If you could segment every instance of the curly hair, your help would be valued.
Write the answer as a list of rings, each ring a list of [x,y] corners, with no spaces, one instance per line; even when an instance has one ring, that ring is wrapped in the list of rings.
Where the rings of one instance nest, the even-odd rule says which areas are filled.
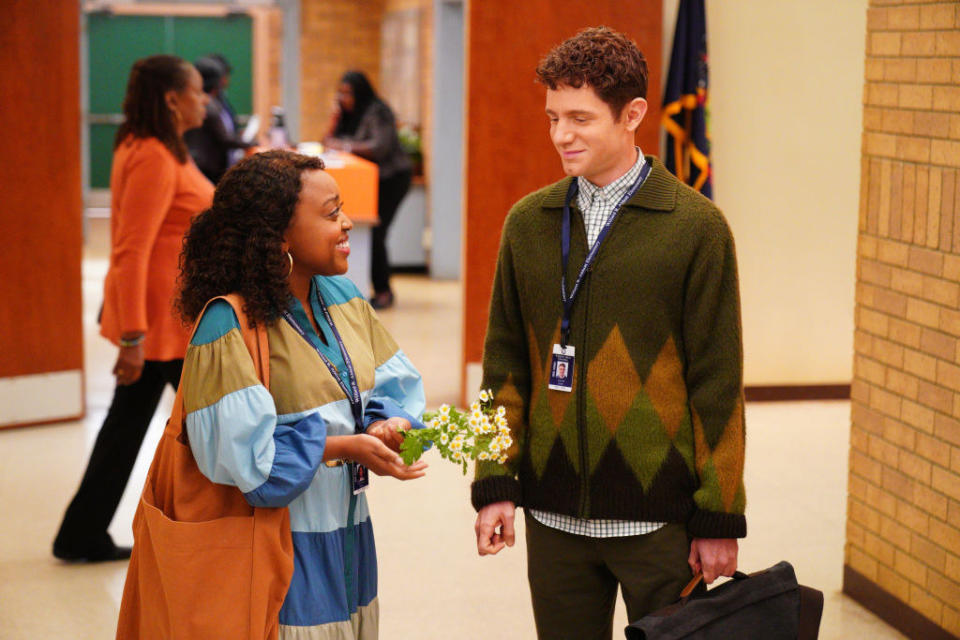
[[[252,325],[273,325],[287,304],[290,294],[288,283],[289,261],[282,248],[285,233],[292,219],[302,186],[301,174],[307,171],[324,169],[323,160],[288,151],[274,150],[247,157],[228,170],[217,186],[212,206],[195,218],[185,238],[180,260],[179,293],[174,306],[186,323],[195,322],[210,298],[237,292],[243,297],[246,313]]]
[[[170,90],[181,91],[187,86],[192,65],[179,57],[170,55],[154,55],[135,62],[131,69],[123,105],[124,121],[118,129],[114,141],[114,150],[128,137],[143,138],[155,137],[168,148],[181,164],[186,162],[188,157],[187,147],[177,129],[174,114],[167,105],[165,95]]]
[[[635,98],[646,98],[648,73],[646,60],[635,43],[623,34],[602,26],[582,30],[553,49],[542,59],[536,70],[537,80],[553,91],[562,85],[578,88],[588,84],[610,108],[615,119],[619,120],[623,107]]]

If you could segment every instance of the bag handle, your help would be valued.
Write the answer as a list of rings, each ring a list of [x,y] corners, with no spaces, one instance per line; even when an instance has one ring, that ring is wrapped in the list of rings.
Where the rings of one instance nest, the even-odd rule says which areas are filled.
[[[684,601],[689,598],[690,598],[697,586],[703,580],[703,576],[702,572],[698,572],[688,583],[681,592],[679,598]],[[741,580],[749,578],[750,576],[737,570],[732,577],[736,580]],[[704,590],[706,592],[706,585]]]
[[[679,598],[681,599],[685,599],[689,597],[693,591],[702,580],[703,576],[702,572],[698,572],[688,583],[681,592]]]
[[[240,324],[241,332],[245,343],[252,358],[259,377],[263,385],[269,390],[270,386],[269,353],[268,340],[266,330],[262,322],[253,328],[243,308],[244,302],[239,294],[233,293],[219,297],[227,301],[233,308]]]

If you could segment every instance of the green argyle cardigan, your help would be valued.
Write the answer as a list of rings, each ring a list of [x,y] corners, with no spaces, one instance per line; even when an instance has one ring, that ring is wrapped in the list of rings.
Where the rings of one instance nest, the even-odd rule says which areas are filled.
[[[746,536],[743,476],[745,429],[743,412],[741,327],[736,262],[732,235],[720,211],[705,197],[677,181],[655,157],[646,157],[654,165],[645,183],[621,210],[583,283],[572,312],[570,342],[576,349],[572,394],[547,389],[553,344],[559,343],[562,311],[560,241],[562,208],[571,177],[526,196],[515,205],[504,222],[483,357],[483,386],[495,391],[495,404],[505,406],[514,441],[505,464],[479,463],[471,497],[475,508],[506,499],[526,507],[585,518],[683,522],[694,537],[729,538]],[[572,215],[568,287],[572,287],[587,252],[582,215],[577,211]]]

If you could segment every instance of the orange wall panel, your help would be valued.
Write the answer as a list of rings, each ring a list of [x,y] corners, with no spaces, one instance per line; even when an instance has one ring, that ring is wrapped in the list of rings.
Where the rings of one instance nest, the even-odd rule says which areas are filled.
[[[519,3],[503,0],[469,2],[467,26],[467,87],[464,250],[464,364],[481,361],[487,314],[502,224],[510,207],[524,195],[564,176],[548,135],[548,122],[544,114],[545,88],[535,82],[535,67],[548,50],[585,27],[605,25],[631,36],[646,57],[651,74],[648,89],[649,110],[636,139],[646,154],[658,154],[661,84],[662,1],[648,0],[626,3],[621,0],[597,0],[587,3],[562,2],[562,12],[552,0],[529,0]]]
[[[0,326],[0,378],[83,369],[81,293],[82,212],[80,133],[79,44],[79,3],[65,3],[58,0],[33,0],[0,3],[0,49],[5,59],[0,67],[0,110],[4,125],[4,153],[0,154],[0,174],[3,186],[3,205],[0,209]]]

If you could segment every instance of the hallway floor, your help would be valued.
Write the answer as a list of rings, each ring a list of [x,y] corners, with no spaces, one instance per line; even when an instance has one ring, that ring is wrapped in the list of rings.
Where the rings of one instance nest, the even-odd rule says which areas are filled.
[[[63,511],[78,483],[88,453],[112,395],[114,348],[97,335],[95,322],[106,266],[106,220],[92,220],[83,271],[87,412],[85,420],[57,425],[0,431],[0,640],[95,639],[113,637],[126,566],[123,562],[87,566],[61,564],[50,555],[50,544]],[[381,637],[387,640],[426,640],[446,638],[528,640],[535,638],[525,575],[522,517],[519,521],[517,546],[489,559],[477,557],[473,532],[474,513],[469,503],[469,478],[461,476],[457,468],[430,452],[427,478],[410,483],[375,477],[369,496],[377,538],[380,571]],[[824,402],[748,404],[747,478],[749,537],[741,542],[740,569],[750,572],[786,559],[794,565],[799,581],[824,591],[825,605],[820,637],[824,640],[857,639],[883,640],[904,637],[840,593],[844,543],[849,425],[849,402]],[[423,374],[430,407],[458,400],[461,290],[458,284],[405,276],[396,278],[397,306],[379,315]],[[111,531],[117,543],[131,544],[130,525],[139,491],[173,397],[168,390],[151,428]],[[614,621],[618,635],[627,622],[621,602]]]

